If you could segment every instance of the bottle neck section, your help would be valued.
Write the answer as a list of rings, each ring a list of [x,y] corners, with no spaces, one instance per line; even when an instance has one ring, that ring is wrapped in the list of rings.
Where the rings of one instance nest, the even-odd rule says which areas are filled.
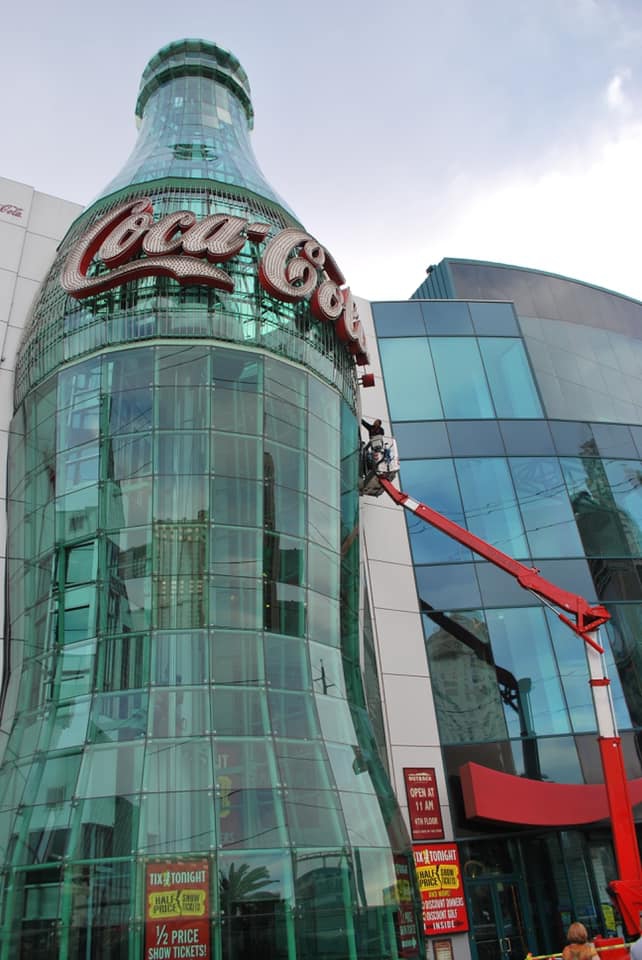
[[[128,186],[168,178],[186,180],[207,180],[247,189],[278,204],[293,215],[287,206],[267,182],[257,163],[250,141],[246,109],[237,96],[227,87],[213,78],[199,75],[188,75],[170,80],[155,90],[145,105],[137,141],[129,159],[121,171],[98,196],[104,197]]]

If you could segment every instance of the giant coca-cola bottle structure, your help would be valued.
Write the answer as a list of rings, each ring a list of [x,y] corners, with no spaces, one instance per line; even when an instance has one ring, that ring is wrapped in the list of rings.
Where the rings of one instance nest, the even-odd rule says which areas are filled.
[[[179,41],[160,50],[144,71],[137,107],[140,136],[125,168],[72,227],[37,298],[17,363],[9,481],[9,665],[3,724],[11,730],[0,771],[0,838],[4,871],[0,960],[71,958],[392,958],[419,953],[410,851],[370,732],[359,667],[359,577],[356,390],[368,349],[339,265],[300,225],[258,170],[249,142],[252,111],[246,75],[233,55],[208,42]]]

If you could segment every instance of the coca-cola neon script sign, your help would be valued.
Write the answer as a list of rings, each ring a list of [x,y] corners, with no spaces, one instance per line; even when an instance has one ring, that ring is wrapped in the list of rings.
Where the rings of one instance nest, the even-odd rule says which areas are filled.
[[[154,223],[151,199],[143,198],[121,204],[96,222],[71,249],[61,275],[61,283],[66,293],[79,300],[145,276],[170,276],[183,285],[201,284],[232,292],[235,280],[219,265],[236,256],[248,240],[263,243],[270,229],[270,225],[227,214],[214,214],[198,220],[193,212],[184,210],[169,214]],[[311,236],[298,228],[286,228],[275,235],[268,243],[259,264],[258,279],[264,290],[276,299],[290,303],[309,300],[312,314],[321,322],[333,322],[339,338],[347,347],[358,365],[368,364],[366,339],[356,305],[342,273],[330,253]],[[95,257],[109,269],[97,276],[87,276]]]

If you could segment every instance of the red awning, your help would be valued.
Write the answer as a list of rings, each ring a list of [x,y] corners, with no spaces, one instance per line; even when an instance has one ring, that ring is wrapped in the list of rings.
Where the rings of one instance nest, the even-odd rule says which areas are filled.
[[[473,763],[467,763],[460,768],[460,773],[466,817],[518,825],[543,826],[563,826],[590,823],[608,818],[609,814],[606,790],[603,784],[591,785],[560,784],[533,780],[505,773]],[[642,803],[642,778],[629,781],[629,788],[632,804]]]

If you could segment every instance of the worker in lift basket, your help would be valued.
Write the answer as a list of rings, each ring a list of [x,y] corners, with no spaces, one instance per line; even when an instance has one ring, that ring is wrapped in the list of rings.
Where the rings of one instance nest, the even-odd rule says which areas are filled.
[[[366,471],[377,468],[377,465],[385,459],[386,454],[386,450],[383,439],[385,432],[383,428],[381,420],[377,418],[371,423],[364,419],[361,420],[362,425],[367,429],[369,436],[369,441],[366,445],[363,451],[364,460]]]
[[[567,935],[568,944],[564,949],[562,953],[562,960],[589,960],[594,957],[597,958],[598,954],[596,948],[593,943],[589,941],[588,933],[584,925],[578,922],[575,922],[570,925]]]

